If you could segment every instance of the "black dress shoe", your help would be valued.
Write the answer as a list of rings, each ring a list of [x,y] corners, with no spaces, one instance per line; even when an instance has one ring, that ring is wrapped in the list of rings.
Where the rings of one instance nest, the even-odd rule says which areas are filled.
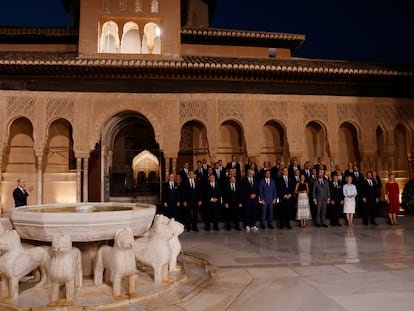
[[[318,228],[322,226],[320,224],[316,224],[316,228],[317,226]]]
[[[193,228],[193,231],[198,232],[199,231],[197,227]]]
[[[288,229],[292,229],[292,228],[289,224],[287,227]]]
[[[339,224],[335,225],[341,227],[342,225],[338,223]]]
[[[328,225],[326,224],[322,224],[322,227],[328,227]]]
[[[268,227],[270,229],[274,229],[273,225],[269,224]]]
[[[236,227],[235,230],[240,231],[241,231],[241,228],[240,227]]]
[[[266,228],[264,224],[263,223],[260,227],[261,229],[265,229]]]
[[[373,225],[378,225],[378,223],[374,222],[370,223]]]

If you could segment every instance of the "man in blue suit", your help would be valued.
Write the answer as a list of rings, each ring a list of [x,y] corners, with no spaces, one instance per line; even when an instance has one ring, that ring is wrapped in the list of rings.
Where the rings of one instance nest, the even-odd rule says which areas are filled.
[[[275,180],[270,177],[270,170],[266,170],[264,177],[266,178],[260,180],[259,191],[262,206],[261,221],[261,229],[265,229],[266,217],[267,216],[268,229],[273,229],[273,222],[274,218],[273,217],[274,205],[276,202],[277,194],[276,189],[276,185]]]

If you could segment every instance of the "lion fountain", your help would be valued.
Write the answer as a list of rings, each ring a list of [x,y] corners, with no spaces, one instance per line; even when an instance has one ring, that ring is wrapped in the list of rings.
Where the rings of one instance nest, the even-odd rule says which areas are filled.
[[[93,283],[99,288],[104,282],[112,287],[112,296],[118,300],[124,298],[123,292],[122,279],[126,279],[127,285],[126,295],[130,299],[138,296],[136,286],[143,281],[136,283],[138,272],[137,265],[144,265],[149,266],[154,270],[153,279],[154,284],[169,284],[168,273],[181,270],[177,263],[177,258],[181,251],[181,245],[178,237],[184,230],[183,224],[162,215],[155,215],[155,208],[145,211],[142,218],[131,226],[123,222],[128,216],[121,216],[119,221],[110,216],[106,217],[110,223],[110,230],[114,230],[114,224],[120,223],[112,235],[106,229],[104,246],[93,232],[88,232],[91,242],[87,242],[79,230],[69,229],[61,224],[67,222],[67,210],[63,211],[59,225],[52,228],[54,231],[49,230],[57,213],[54,206],[49,210],[38,210],[32,207],[27,209],[27,214],[13,211],[10,218],[13,227],[20,230],[7,230],[0,235],[0,287],[1,301],[10,302],[19,297],[19,282],[31,273],[40,273],[40,282],[35,286],[49,288],[48,295],[49,306],[74,305],[75,297],[78,301],[83,298],[78,296],[83,286],[84,256],[93,258],[89,261],[92,265]],[[96,207],[88,208],[79,207],[75,213],[81,214],[81,228],[89,222],[93,223],[92,218],[87,219],[90,214],[96,212]],[[45,231],[36,231],[34,236],[29,235],[33,232],[32,227],[38,225],[39,216],[44,213],[51,218],[47,222]],[[34,243],[28,248],[22,248],[20,231],[26,241],[43,241],[43,246],[33,246],[39,243]],[[62,285],[65,290],[65,299],[59,299],[60,289]],[[101,215],[97,224],[99,228],[103,226],[102,215],[98,211],[97,215]],[[107,245],[111,240],[115,242],[113,246]],[[77,216],[69,215],[72,220]],[[27,229],[23,223],[28,223]],[[73,247],[72,242],[78,243]],[[46,244],[51,242],[50,247]],[[129,207],[125,210],[130,211]]]

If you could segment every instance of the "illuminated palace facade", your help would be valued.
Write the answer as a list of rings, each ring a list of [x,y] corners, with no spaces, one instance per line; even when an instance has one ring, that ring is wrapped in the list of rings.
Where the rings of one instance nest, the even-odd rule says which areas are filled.
[[[196,160],[205,158],[212,163],[221,158],[225,164],[234,154],[243,165],[251,155],[260,166],[266,159],[274,163],[279,158],[286,162],[296,156],[302,164],[308,160],[314,163],[320,155],[331,169],[337,164],[344,169],[349,161],[356,162],[364,170],[375,168],[384,179],[391,170],[402,184],[414,176],[414,66],[294,58],[291,53],[305,40],[305,35],[216,29],[209,28],[209,16],[215,1],[187,0],[81,0],[65,1],[72,23],[67,29],[4,27],[0,29],[0,127],[1,205],[4,213],[13,206],[12,191],[19,177],[25,178],[27,185],[35,187],[29,198],[29,204],[119,200],[156,200],[159,195],[159,186],[169,171],[177,171],[186,160],[194,167]]]

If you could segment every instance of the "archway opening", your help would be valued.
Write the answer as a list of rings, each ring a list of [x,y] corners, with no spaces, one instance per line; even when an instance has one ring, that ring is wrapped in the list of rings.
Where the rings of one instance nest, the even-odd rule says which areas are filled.
[[[265,124],[263,128],[264,134],[264,145],[262,148],[262,154],[266,154],[266,159],[271,161],[271,163],[275,163],[278,158],[283,162],[288,160],[289,156],[289,151],[286,134],[284,127],[278,122],[274,120],[270,120]]]
[[[336,163],[342,167],[346,167],[348,162],[356,163],[359,165],[361,161],[361,158],[359,150],[359,146],[358,135],[357,130],[354,125],[348,122],[344,122],[339,128],[338,138],[339,144],[339,151]]]
[[[160,189],[160,184],[162,176],[161,169],[164,165],[164,158],[155,139],[155,133],[151,124],[147,118],[141,114],[133,111],[125,111],[117,114],[109,120],[103,131],[103,146],[105,153],[105,159],[106,165],[104,165],[105,177],[105,197],[110,199],[119,200],[123,197],[129,200],[144,202],[158,202]],[[148,158],[157,165],[153,165],[147,170],[143,164],[148,162]]]
[[[205,158],[209,157],[207,134],[207,129],[203,123],[193,120],[184,124],[181,129],[180,150],[177,164],[177,168],[181,168],[185,162],[189,162],[190,168],[194,168],[195,164],[198,159]]]

